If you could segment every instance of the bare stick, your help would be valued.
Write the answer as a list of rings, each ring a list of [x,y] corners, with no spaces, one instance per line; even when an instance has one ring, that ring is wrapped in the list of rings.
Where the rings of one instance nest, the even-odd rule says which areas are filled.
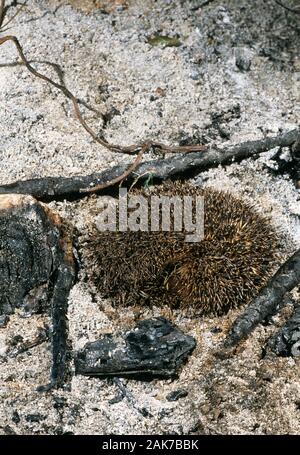
[[[82,116],[77,99],[64,85],[54,82],[53,80],[34,69],[26,58],[21,45],[16,37],[12,35],[7,35],[0,39],[0,45],[1,45],[8,41],[12,41],[15,45],[19,55],[23,63],[30,72],[35,76],[49,83],[61,91],[66,97],[70,99],[73,105],[74,111],[77,118],[85,130],[90,134],[93,139],[112,152],[127,154],[136,154],[146,145],[161,152],[164,153],[189,153],[195,151],[205,151],[206,147],[202,145],[178,146],[173,147],[157,142],[153,142],[138,144],[127,146],[114,145],[109,143],[104,139],[99,138],[86,122]]]
[[[276,310],[284,303],[283,298],[285,294],[295,288],[300,282],[300,248],[295,254],[286,261],[269,281],[256,298],[235,321],[225,341],[225,347],[231,348],[240,342],[244,338],[251,333],[252,330],[268,316],[275,314]]]
[[[0,0],[0,29],[2,26],[5,15],[5,0]]]
[[[23,3],[17,10],[13,16],[9,19],[7,20],[5,24],[2,24],[1,22],[1,30],[2,32],[5,31],[6,27],[13,21],[26,5],[26,3]],[[4,13],[2,21],[2,23],[5,16],[5,13]]]
[[[288,6],[284,4],[279,0],[275,0],[275,1],[277,4],[290,12],[294,13],[295,14],[300,14],[300,10],[295,9],[291,8]]]

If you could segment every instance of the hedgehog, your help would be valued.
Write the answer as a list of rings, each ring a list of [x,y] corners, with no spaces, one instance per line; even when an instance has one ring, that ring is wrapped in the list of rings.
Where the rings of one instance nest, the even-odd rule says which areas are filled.
[[[106,298],[111,298],[116,305],[167,305],[172,308],[183,309],[203,315],[222,315],[239,306],[249,303],[271,276],[278,259],[280,236],[268,218],[260,213],[250,204],[226,191],[221,191],[210,188],[202,188],[182,182],[169,182],[149,188],[134,189],[129,195],[143,195],[150,202],[150,196],[204,196],[204,236],[200,242],[186,242],[186,231],[178,232],[171,229],[169,233],[160,229],[156,232],[130,231],[121,232],[99,231],[95,225],[90,229],[89,238],[85,241],[81,252],[90,280],[95,284],[101,295]]]

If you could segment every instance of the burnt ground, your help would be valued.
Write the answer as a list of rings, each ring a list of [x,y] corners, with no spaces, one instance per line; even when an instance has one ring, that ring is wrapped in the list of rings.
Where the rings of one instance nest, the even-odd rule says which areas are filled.
[[[233,144],[293,129],[299,124],[300,72],[299,46],[299,17],[281,8],[273,1],[212,1],[201,8],[202,1],[94,1],[94,9],[85,7],[92,2],[31,0],[11,25],[10,33],[18,36],[29,59],[42,71],[56,78],[61,77],[77,96],[89,106],[105,114],[105,120],[94,111],[84,108],[85,117],[98,132],[103,131],[108,140],[126,145],[150,138],[171,143]],[[180,311],[172,312],[167,308],[122,308],[101,297],[86,279],[87,269],[93,268],[93,263],[84,265],[70,296],[69,307],[70,340],[75,351],[104,333],[132,327],[137,319],[163,314],[197,340],[197,346],[176,380],[144,382],[123,380],[135,404],[125,398],[113,400],[120,392],[110,381],[73,376],[67,389],[40,394],[35,387],[48,381],[50,365],[50,344],[45,342],[12,359],[7,353],[16,336],[30,341],[49,320],[44,314],[24,319],[16,312],[5,328],[0,328],[0,432],[4,434],[59,434],[69,432],[77,434],[152,434],[300,434],[300,406],[299,359],[277,357],[265,349],[266,341],[286,319],[299,299],[299,293],[293,292],[286,307],[268,323],[258,327],[230,359],[221,359],[215,356],[230,325],[240,311],[235,310],[222,317],[191,317]],[[55,175],[71,176],[97,171],[129,159],[106,151],[91,140],[77,122],[66,99],[54,89],[35,79],[19,64],[12,44],[1,45],[0,64],[0,180],[2,184],[22,179]],[[274,150],[264,154],[257,160],[249,160],[204,172],[194,179],[192,183],[229,190],[254,204],[257,209],[269,215],[273,224],[284,233],[283,256],[287,256],[300,246],[300,195],[290,177],[276,172],[277,164]],[[94,196],[75,202],[61,201],[48,204],[77,228],[79,245],[84,245],[101,205],[101,199]],[[187,390],[188,395],[172,403],[166,398],[169,393],[179,389]],[[289,160],[289,150],[282,150],[282,158]],[[140,408],[148,409],[148,416],[142,415]]]

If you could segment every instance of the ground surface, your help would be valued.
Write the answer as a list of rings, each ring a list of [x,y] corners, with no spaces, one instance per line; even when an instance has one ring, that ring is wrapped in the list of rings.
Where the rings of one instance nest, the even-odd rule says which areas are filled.
[[[105,137],[125,145],[150,138],[171,143],[186,140],[214,143],[237,143],[294,128],[299,122],[300,91],[299,22],[272,1],[213,1],[201,8],[201,1],[74,1],[29,0],[27,8],[15,20],[9,32],[18,36],[29,59],[42,71],[56,78],[60,76],[79,98],[89,106],[106,114]],[[274,325],[259,326],[231,359],[220,360],[213,355],[240,309],[218,318],[190,318],[180,312],[171,314],[168,309],[126,309],[113,307],[111,302],[104,301],[86,281],[84,268],[71,293],[69,310],[70,334],[73,348],[77,349],[100,334],[132,326],[137,318],[164,314],[197,339],[197,347],[176,381],[123,381],[134,400],[111,400],[120,394],[115,384],[102,380],[73,377],[69,389],[42,394],[34,390],[49,379],[50,345],[45,343],[13,358],[7,355],[7,348],[17,334],[27,340],[34,338],[39,327],[49,321],[41,315],[25,319],[15,314],[5,329],[0,329],[0,433],[36,434],[87,433],[146,434],[245,434],[300,433],[300,400],[299,359],[278,358],[263,350],[265,342],[292,310],[290,304],[273,320]],[[54,89],[35,79],[18,63],[12,44],[1,45],[0,62],[0,183],[8,183],[20,179],[52,175],[75,175],[99,170],[128,159],[108,152],[93,142],[77,122],[66,99]],[[286,256],[300,246],[300,197],[292,181],[286,176],[274,176],[271,151],[256,161],[249,160],[203,173],[195,179],[195,183],[230,190],[253,202],[259,210],[270,215],[273,223],[285,234],[284,252]],[[49,204],[78,229],[79,242],[84,242],[97,211],[98,199],[94,197],[76,202],[53,202]],[[101,116],[90,110],[83,109],[87,119],[98,132],[104,126]],[[167,393],[184,388],[189,394],[175,403],[166,400]],[[173,38],[171,47],[162,44],[163,39],[147,42],[158,35]],[[222,113],[218,128],[212,119]],[[295,302],[300,298],[295,291],[290,298]],[[141,408],[146,408],[148,415],[141,414]]]

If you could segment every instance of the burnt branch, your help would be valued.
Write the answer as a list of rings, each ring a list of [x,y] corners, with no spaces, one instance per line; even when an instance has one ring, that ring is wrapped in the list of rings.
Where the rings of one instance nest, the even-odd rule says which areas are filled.
[[[300,282],[300,248],[295,254],[286,261],[269,281],[256,298],[235,321],[225,341],[225,347],[232,347],[239,343],[242,339],[248,336],[258,324],[262,322],[267,317],[276,313],[276,312],[284,303],[284,295],[296,287]]]
[[[53,332],[52,341],[52,356],[53,360],[51,372],[51,382],[47,388],[58,387],[63,386],[65,380],[66,380],[69,361],[68,350],[68,341],[67,337],[68,329],[68,321],[67,317],[69,292],[73,285],[75,276],[74,271],[74,266],[67,262],[60,264],[55,276],[55,284],[53,292],[51,314],[52,312],[52,328]]]
[[[121,165],[115,166],[100,173],[96,173],[84,176],[76,176],[68,178],[60,177],[49,177],[19,181],[9,184],[0,186],[0,194],[13,193],[30,194],[35,197],[42,200],[53,200],[64,197],[72,199],[81,197],[88,192],[94,191],[96,186],[98,191],[105,188],[111,184],[111,182],[117,183],[121,180],[120,175],[126,177],[126,185],[130,185],[137,180],[140,185],[150,177],[157,181],[162,181],[173,178],[206,170],[219,165],[230,164],[233,162],[238,162],[251,157],[255,157],[264,152],[276,147],[288,147],[294,144],[300,136],[300,129],[295,129],[275,136],[253,141],[249,141],[236,145],[219,149],[215,148],[211,148],[204,154],[197,153],[181,154],[177,156],[164,159],[153,160],[139,164],[134,170],[130,172],[125,165]]]
[[[275,0],[276,3],[280,6],[286,10],[295,14],[300,14],[300,10],[299,9],[295,9],[290,7],[281,1],[279,0]]]

